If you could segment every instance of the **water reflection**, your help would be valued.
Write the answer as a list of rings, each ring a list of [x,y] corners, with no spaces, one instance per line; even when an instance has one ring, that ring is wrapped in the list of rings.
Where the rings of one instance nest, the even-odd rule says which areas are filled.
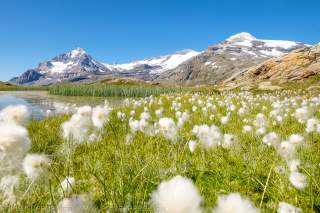
[[[27,106],[32,112],[33,118],[39,119],[48,114],[59,113],[67,113],[68,111],[72,111],[75,107],[80,106],[86,105],[95,106],[101,104],[103,104],[106,99],[112,107],[121,105],[123,99],[115,98],[89,97],[76,97],[56,96],[50,95],[45,91],[0,91],[0,110],[10,105],[15,105],[22,104]]]

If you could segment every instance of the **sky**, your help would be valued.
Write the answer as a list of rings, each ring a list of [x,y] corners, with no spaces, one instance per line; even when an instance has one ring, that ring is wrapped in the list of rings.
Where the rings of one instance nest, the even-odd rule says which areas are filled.
[[[300,41],[310,44],[320,43],[320,0],[314,0],[0,0],[0,80],[5,81],[31,68],[35,68],[42,61],[49,60],[55,56],[78,47],[84,48],[92,57],[101,62],[112,63],[122,63],[153,56],[168,54],[185,49],[204,50],[210,45],[217,43],[236,33],[243,32],[248,32],[258,38],[265,39],[276,39]]]

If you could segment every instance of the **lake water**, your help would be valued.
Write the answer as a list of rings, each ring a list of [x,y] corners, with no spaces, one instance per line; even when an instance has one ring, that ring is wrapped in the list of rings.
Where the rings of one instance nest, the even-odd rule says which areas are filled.
[[[58,96],[50,95],[45,91],[0,91],[0,110],[10,105],[17,105],[22,104],[27,106],[32,112],[33,118],[40,119],[48,113],[60,113],[57,111],[61,111],[77,107],[78,106],[82,106],[86,105],[95,106],[101,104],[103,104],[106,99],[112,107],[122,105],[123,99],[116,98],[94,97],[80,97]]]

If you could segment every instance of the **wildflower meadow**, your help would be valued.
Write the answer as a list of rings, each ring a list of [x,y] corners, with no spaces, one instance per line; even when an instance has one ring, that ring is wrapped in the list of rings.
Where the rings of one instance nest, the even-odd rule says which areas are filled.
[[[48,112],[42,120],[34,120],[29,109],[24,105],[8,106],[0,112],[0,212],[11,212],[142,212],[194,213],[199,212],[232,213],[276,212],[281,213],[320,212],[320,94],[313,91],[301,90],[284,90],[271,92],[229,91],[213,94],[189,92],[155,95],[139,98],[126,98],[119,107],[111,107],[107,101],[97,106],[68,106],[66,111],[61,105],[56,111]]]

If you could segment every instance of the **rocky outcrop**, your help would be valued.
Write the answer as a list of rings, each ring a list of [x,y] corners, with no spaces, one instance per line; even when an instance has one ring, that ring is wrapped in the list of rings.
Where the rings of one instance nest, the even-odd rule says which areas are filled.
[[[307,47],[296,50],[292,52],[281,57],[271,59],[264,62],[256,66],[249,69],[241,75],[235,77],[234,81],[238,83],[248,81],[256,81],[256,82],[268,80],[271,81],[278,81],[282,82],[291,81],[300,81],[317,74],[320,74],[320,45],[314,45],[316,46]],[[231,80],[225,83],[233,82]]]

